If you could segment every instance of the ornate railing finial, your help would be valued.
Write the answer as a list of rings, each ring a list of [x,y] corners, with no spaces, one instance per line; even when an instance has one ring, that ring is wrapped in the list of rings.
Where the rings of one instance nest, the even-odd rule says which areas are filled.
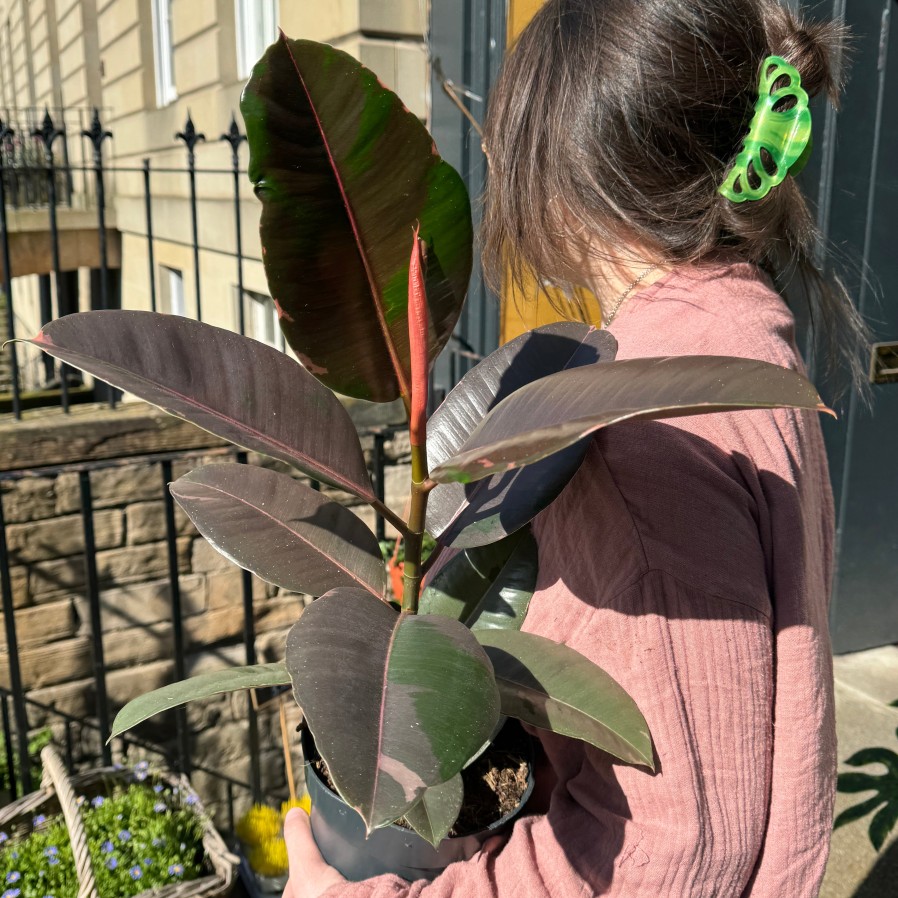
[[[32,133],[32,136],[39,138],[43,144],[44,150],[48,160],[52,158],[52,146],[56,139],[64,135],[64,129],[57,129],[47,107],[45,107],[45,114],[40,128],[35,129]]]
[[[220,136],[220,141],[226,141],[230,144],[235,160],[239,152],[239,148],[241,143],[247,140],[247,136],[240,132],[238,125],[236,121],[236,116],[232,112],[232,119],[228,131]]]
[[[104,140],[113,136],[111,132],[103,128],[101,122],[98,108],[94,106],[90,128],[82,131],[82,135],[90,140],[94,150],[95,158],[101,154],[101,150]]]
[[[186,122],[183,131],[176,133],[175,138],[184,141],[190,156],[192,159],[195,148],[198,142],[205,141],[205,134],[197,132],[188,109]]]

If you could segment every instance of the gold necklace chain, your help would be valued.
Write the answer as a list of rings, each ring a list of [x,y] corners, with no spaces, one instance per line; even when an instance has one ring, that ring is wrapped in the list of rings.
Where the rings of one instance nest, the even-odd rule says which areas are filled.
[[[659,265],[653,265],[641,273],[627,288],[619,298],[610,312],[604,321],[604,327],[608,327],[614,319],[622,306],[626,300],[632,293],[648,276],[659,268]]]

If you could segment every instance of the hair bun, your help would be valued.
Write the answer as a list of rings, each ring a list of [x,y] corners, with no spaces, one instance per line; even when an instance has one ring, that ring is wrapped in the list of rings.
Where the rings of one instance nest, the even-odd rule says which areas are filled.
[[[788,11],[779,6],[780,21],[773,23],[769,31],[773,51],[784,58],[800,72],[803,86],[811,97],[826,92],[833,103],[837,103],[843,82],[842,61],[846,53],[849,33],[847,27],[838,22],[804,22]]]

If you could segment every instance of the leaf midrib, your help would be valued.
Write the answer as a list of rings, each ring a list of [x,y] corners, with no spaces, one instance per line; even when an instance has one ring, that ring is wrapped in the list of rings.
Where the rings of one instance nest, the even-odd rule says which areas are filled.
[[[317,109],[286,36],[282,33],[281,37],[307,99],[333,171],[366,275],[379,326],[387,348],[402,395],[407,397],[412,394],[386,322],[381,302],[382,297],[373,274],[355,214]]]
[[[238,430],[251,436],[255,435],[265,442],[269,443],[293,458],[308,459],[310,467],[317,468],[319,473],[323,473],[329,477],[333,484],[356,496],[368,500],[375,497],[362,492],[359,485],[349,480],[330,467],[317,461],[284,443],[242,423],[238,419],[227,417],[208,406],[176,390],[166,387],[143,376],[136,374],[110,362],[106,366],[116,372],[122,372],[135,380],[162,390],[181,400],[187,405],[206,412],[215,419],[225,422],[231,422]],[[74,358],[87,359],[93,358],[83,353],[51,342],[48,345],[55,349],[62,349]],[[196,425],[196,423],[178,412],[157,405],[169,414]],[[35,339],[26,341],[43,349],[40,334]],[[198,424],[201,429],[212,432]]]
[[[228,496],[282,527],[288,532],[292,534],[301,542],[321,555],[325,554],[310,540],[291,527],[284,521],[275,517],[265,510],[243,498],[222,488],[194,480],[187,480],[186,482],[217,492],[223,495]],[[375,592],[369,584],[343,564],[328,554],[326,557],[340,570],[347,574],[367,591],[371,593],[378,599],[383,599],[382,595]],[[204,497],[199,495],[198,499],[202,501]]]

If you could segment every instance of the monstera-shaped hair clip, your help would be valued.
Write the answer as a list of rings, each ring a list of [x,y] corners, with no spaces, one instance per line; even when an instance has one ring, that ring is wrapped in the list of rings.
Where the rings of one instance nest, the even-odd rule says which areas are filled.
[[[796,175],[805,165],[812,149],[812,126],[808,95],[802,87],[800,73],[780,56],[770,56],[765,59],[761,71],[758,99],[748,136],[740,153],[719,191],[723,196],[736,203],[761,199],[790,175]],[[788,76],[788,83],[775,88],[777,82]]]

